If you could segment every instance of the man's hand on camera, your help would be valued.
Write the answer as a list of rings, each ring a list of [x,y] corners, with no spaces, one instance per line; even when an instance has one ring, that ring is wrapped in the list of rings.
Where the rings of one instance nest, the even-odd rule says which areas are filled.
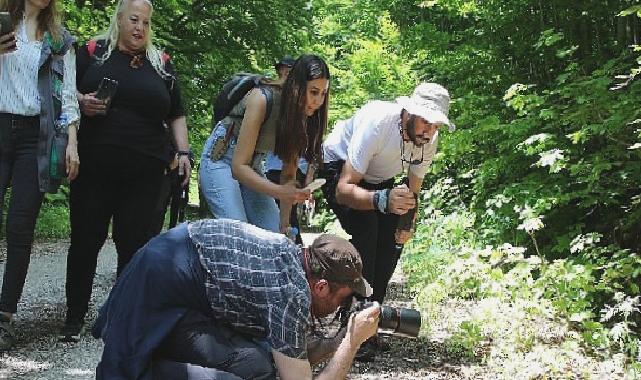
[[[366,340],[377,333],[378,327],[380,311],[380,305],[375,301],[372,306],[351,315],[348,324],[346,338],[349,338],[351,343],[358,347]]]
[[[389,192],[388,208],[389,213],[400,215],[407,213],[407,211],[415,207],[416,203],[414,195],[410,189],[406,185],[402,185],[394,188]]]

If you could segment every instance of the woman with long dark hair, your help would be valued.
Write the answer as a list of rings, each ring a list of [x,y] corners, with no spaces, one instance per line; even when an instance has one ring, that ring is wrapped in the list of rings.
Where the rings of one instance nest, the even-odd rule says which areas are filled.
[[[313,55],[303,55],[296,60],[285,82],[279,81],[265,83],[254,89],[232,110],[231,114],[216,125],[203,150],[200,169],[200,186],[215,217],[242,220],[271,231],[285,231],[289,224],[289,214],[292,204],[303,201],[309,197],[309,191],[297,188],[295,184],[296,167],[299,156],[303,156],[311,163],[320,163],[322,136],[327,124],[327,101],[329,94],[329,70],[326,64],[320,57]],[[284,162],[281,184],[272,183],[264,177],[263,162],[267,153],[274,151]],[[216,154],[221,141],[228,141],[228,145]],[[281,200],[280,219],[275,199]]]
[[[61,26],[61,14],[56,0],[0,0],[0,11],[9,12],[13,31],[0,37],[0,216],[6,190],[11,185],[11,192],[6,227],[7,257],[0,300],[0,351],[10,349],[16,342],[11,320],[22,293],[30,259],[36,221],[45,192],[55,193],[64,177],[72,181],[78,173],[79,162],[76,141],[76,130],[79,118],[78,104],[75,93],[76,83],[75,56],[72,36]]]

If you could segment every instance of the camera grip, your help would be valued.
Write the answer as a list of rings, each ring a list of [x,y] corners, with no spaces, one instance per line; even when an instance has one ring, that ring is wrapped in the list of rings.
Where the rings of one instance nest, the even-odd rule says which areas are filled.
[[[413,229],[414,225],[414,219],[417,209],[416,205],[415,207],[409,210],[404,214],[399,216],[397,227],[397,231],[409,231]],[[418,205],[418,194],[413,194],[417,205]]]

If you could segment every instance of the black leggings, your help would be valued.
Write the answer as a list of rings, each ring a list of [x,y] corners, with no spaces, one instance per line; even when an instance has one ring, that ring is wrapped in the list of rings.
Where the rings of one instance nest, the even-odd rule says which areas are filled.
[[[7,259],[5,268],[0,301],[0,311],[14,314],[17,310],[17,304],[22,294],[30,259],[37,217],[41,206],[44,194],[39,189],[37,159],[37,149],[40,127],[39,116],[27,117],[5,114],[0,114],[0,225],[2,224],[4,199],[8,185],[12,187],[6,225]]]
[[[215,321],[196,311],[189,311],[164,340],[154,354],[153,367],[152,371],[154,380],[168,379],[177,380],[238,380],[242,379],[261,380],[270,380],[275,379],[275,370],[272,357],[268,347],[255,342],[252,338],[239,333],[221,323]]]
[[[326,179],[326,183],[322,188],[324,196],[329,206],[335,213],[345,231],[352,236],[351,242],[360,254],[363,264],[363,275],[373,288],[373,294],[369,299],[382,303],[386,294],[388,284],[395,269],[403,246],[397,246],[394,235],[398,224],[399,216],[394,214],[385,214],[372,210],[356,210],[340,204],[336,200],[336,187],[344,162],[338,161],[324,165],[324,169],[320,171],[319,176]],[[392,179],[379,184],[372,184],[362,181],[359,186],[369,190],[375,190],[393,187],[394,181]]]
[[[97,256],[107,237],[110,223],[113,217],[112,234],[118,255],[118,265],[117,270],[118,276],[137,250],[143,246],[152,236],[152,226],[156,219],[156,209],[166,164],[161,160],[138,153],[128,149],[112,146],[93,146],[80,150],[81,168],[79,175],[71,184],[70,204],[71,212],[71,241],[67,262],[67,276],[66,287],[68,318],[83,318],[87,311],[97,264]]]

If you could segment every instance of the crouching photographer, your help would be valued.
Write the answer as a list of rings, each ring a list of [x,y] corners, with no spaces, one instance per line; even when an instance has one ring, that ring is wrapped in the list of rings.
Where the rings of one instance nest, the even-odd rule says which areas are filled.
[[[106,344],[96,372],[97,379],[182,380],[275,380],[277,375],[281,380],[312,380],[312,365],[330,359],[315,379],[345,379],[359,346],[377,331],[380,309],[376,304],[350,316],[347,328],[332,339],[310,339],[308,333],[322,330],[316,320],[332,314],[355,293],[368,298],[372,289],[362,275],[362,265],[358,252],[349,242],[335,235],[324,234],[315,239],[310,248],[302,248],[280,233],[273,233],[245,223],[228,219],[214,219],[182,224],[153,239],[138,251],[116,282],[93,328],[94,337],[101,337]]]
[[[373,287],[372,301],[383,303],[388,283],[395,269],[403,246],[412,236],[418,197],[425,174],[437,149],[439,127],[447,125],[451,132],[455,128],[448,118],[450,97],[447,89],[435,83],[422,83],[416,87],[411,97],[398,97],[395,102],[373,101],[362,107],[350,119],[338,122],[324,143],[324,166],[318,175],[327,180],[322,189],[329,206],[335,212],[342,226],[352,237],[351,241],[361,255],[363,266],[363,275]],[[381,346],[375,336],[367,342],[359,352],[356,359],[364,361],[373,359]],[[407,180],[402,185],[395,186],[395,178],[407,169]]]

